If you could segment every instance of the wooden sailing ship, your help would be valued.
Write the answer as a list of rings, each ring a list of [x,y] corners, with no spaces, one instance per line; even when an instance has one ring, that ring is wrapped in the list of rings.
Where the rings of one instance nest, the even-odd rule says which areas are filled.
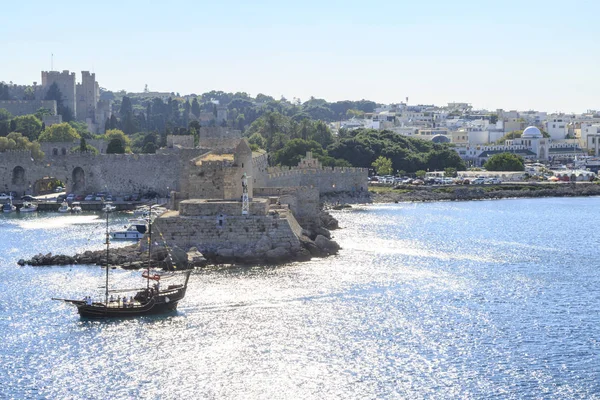
[[[120,318],[162,314],[175,311],[179,302],[184,298],[191,270],[187,270],[179,274],[150,274],[151,246],[151,224],[150,222],[149,237],[148,262],[147,268],[141,276],[146,279],[146,287],[139,289],[109,290],[109,250],[110,238],[108,228],[108,213],[107,211],[106,228],[106,276],[104,301],[92,301],[90,296],[82,300],[64,299],[53,298],[53,300],[60,300],[76,306],[78,312],[82,318]],[[161,282],[168,282],[175,278],[183,279],[183,283],[169,284],[161,288]],[[122,299],[118,294],[115,299],[113,293],[121,294],[126,292],[136,293],[128,298],[125,295]],[[155,283],[150,284],[151,280]]]

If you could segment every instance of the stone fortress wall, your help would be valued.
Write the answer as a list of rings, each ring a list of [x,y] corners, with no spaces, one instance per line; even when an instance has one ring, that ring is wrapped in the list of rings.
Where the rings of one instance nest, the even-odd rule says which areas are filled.
[[[306,157],[302,159],[298,167],[269,167],[266,182],[266,187],[293,187],[304,186],[317,188],[320,193],[325,193],[349,191],[367,191],[368,169],[364,168],[340,167],[323,167],[317,159],[312,158],[312,154],[308,152]]]
[[[55,156],[47,153],[45,158],[40,162],[33,161],[29,151],[9,151],[0,153],[0,190],[9,190],[21,193],[31,193],[37,181],[45,177],[53,177],[65,183],[67,191],[81,194],[108,190],[114,195],[136,194],[154,191],[163,196],[173,190],[179,190],[178,184],[183,165],[183,160],[195,157],[205,150],[188,149],[175,152],[159,154],[105,154],[95,155],[87,153],[82,154],[76,153]]]
[[[34,114],[36,112],[41,108],[49,109],[55,116],[57,113],[57,106],[55,100],[0,100],[0,109],[5,109],[9,112],[14,116],[18,116],[30,114]]]

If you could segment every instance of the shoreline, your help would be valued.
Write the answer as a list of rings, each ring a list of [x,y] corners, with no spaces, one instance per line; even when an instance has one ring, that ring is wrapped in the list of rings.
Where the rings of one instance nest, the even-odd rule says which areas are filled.
[[[466,186],[418,186],[402,185],[386,188],[380,187],[369,191],[371,198],[371,203],[425,202],[450,201],[491,200],[526,198],[559,197],[581,197],[600,196],[600,185],[595,183],[561,183],[557,184],[539,183],[525,183],[521,184],[480,185]]]

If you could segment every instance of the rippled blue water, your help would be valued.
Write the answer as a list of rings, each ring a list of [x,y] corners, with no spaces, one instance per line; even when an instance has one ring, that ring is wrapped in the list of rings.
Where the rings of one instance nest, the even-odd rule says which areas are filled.
[[[176,315],[117,321],[81,321],[72,307],[49,299],[53,297],[83,297],[102,284],[103,272],[99,267],[15,267],[17,258],[48,251],[71,253],[84,248],[102,248],[103,221],[94,216],[0,216],[2,279],[0,283],[0,398],[137,398],[160,399],[199,398],[292,399],[355,398],[600,398],[600,280],[595,214],[600,198],[578,198],[449,203],[374,205],[337,213],[342,228],[334,234],[344,249],[338,257],[279,267],[201,271],[192,276],[188,293]],[[114,271],[113,281],[126,285],[138,278],[139,272]],[[121,225],[123,219],[114,219],[111,225]]]

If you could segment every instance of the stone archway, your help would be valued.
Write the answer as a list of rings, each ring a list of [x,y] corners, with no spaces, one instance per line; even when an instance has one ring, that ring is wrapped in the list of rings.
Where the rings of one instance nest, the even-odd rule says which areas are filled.
[[[19,186],[25,185],[26,181],[25,180],[25,172],[24,168],[20,166],[16,166],[13,170],[12,175],[12,185]]]
[[[82,168],[81,167],[77,167],[73,170],[72,175],[72,184],[71,191],[74,192],[83,192],[85,189],[85,174]]]

